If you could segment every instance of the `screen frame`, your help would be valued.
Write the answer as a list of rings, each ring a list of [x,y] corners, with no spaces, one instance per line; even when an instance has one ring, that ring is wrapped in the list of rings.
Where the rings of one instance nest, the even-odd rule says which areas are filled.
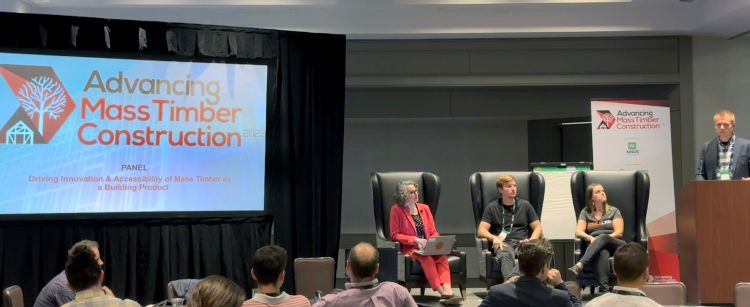
[[[62,213],[32,213],[0,214],[0,221],[28,221],[51,220],[98,220],[121,219],[161,219],[184,218],[206,218],[249,217],[273,214],[268,208],[268,185],[267,178],[268,136],[269,110],[277,96],[275,91],[278,72],[278,62],[276,58],[268,59],[245,59],[234,57],[221,58],[206,56],[191,56],[152,54],[145,53],[109,52],[81,50],[72,50],[34,48],[0,47],[0,53],[6,53],[51,56],[86,57],[102,59],[120,59],[187,63],[232,64],[265,65],[267,70],[266,81],[266,130],[264,164],[264,194],[263,209],[242,211],[235,210],[175,211],[108,212]]]

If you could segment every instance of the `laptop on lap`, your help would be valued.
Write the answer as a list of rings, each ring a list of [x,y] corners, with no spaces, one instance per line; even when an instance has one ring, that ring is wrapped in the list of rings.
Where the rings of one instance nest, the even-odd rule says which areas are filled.
[[[455,235],[448,235],[446,236],[431,237],[427,239],[426,246],[421,250],[415,250],[414,253],[421,255],[427,256],[436,255],[446,255],[450,254],[453,248],[455,241]]]

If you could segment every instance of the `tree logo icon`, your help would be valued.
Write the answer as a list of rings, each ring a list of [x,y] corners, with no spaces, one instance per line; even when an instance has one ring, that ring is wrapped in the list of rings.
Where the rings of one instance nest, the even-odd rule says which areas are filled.
[[[36,113],[38,117],[38,130],[44,136],[44,126],[45,114],[51,119],[57,119],[62,112],[65,105],[67,96],[65,94],[62,85],[48,77],[35,77],[21,87],[18,95],[22,107],[32,119]]]
[[[47,144],[75,109],[75,104],[60,80],[50,66],[43,66],[9,65],[0,64],[0,74],[18,99],[19,107],[0,131],[0,143],[11,144]]]

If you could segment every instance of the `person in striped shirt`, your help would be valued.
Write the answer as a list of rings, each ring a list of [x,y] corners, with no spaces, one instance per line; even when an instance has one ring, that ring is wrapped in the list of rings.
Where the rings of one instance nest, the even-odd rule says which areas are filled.
[[[280,290],[285,280],[285,271],[287,260],[287,253],[285,249],[279,246],[274,245],[270,245],[259,248],[256,252],[252,262],[251,277],[258,282],[258,287],[257,291],[253,297],[242,304],[242,307],[276,306],[283,307],[301,307],[310,306],[309,300],[305,297],[301,295],[292,295]]]

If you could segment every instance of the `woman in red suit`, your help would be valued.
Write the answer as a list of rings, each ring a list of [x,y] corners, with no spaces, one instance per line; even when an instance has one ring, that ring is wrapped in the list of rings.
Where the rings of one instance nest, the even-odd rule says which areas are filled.
[[[394,196],[396,204],[392,205],[390,212],[390,231],[392,240],[400,243],[402,253],[419,262],[432,289],[440,293],[441,297],[440,303],[448,305],[461,305],[462,297],[454,295],[451,285],[449,264],[446,255],[428,256],[423,256],[412,252],[419,249],[423,249],[427,242],[427,238],[440,235],[436,229],[432,214],[428,205],[417,203],[419,199],[417,182],[412,181],[400,181],[397,186],[397,191]]]

